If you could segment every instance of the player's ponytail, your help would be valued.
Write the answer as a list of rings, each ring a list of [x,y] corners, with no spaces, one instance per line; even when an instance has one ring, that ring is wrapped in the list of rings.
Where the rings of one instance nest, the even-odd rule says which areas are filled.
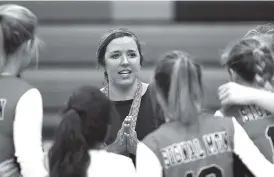
[[[89,147],[88,146],[85,138],[83,134],[83,124],[79,115],[74,109],[70,109],[63,114],[61,122],[57,130],[54,143],[49,152],[49,171],[50,177],[86,177],[87,169],[89,165],[90,161],[90,157],[88,151]]]
[[[166,114],[170,120],[177,120],[181,121],[184,125],[189,124],[196,118],[198,113],[199,113],[202,102],[202,98],[203,92],[201,74],[201,69],[199,65],[194,63],[191,59],[189,55],[183,52],[179,51],[174,51],[167,54],[164,58],[158,65],[156,69],[155,78],[156,86],[163,97],[158,100],[164,100],[165,104],[161,104]]]

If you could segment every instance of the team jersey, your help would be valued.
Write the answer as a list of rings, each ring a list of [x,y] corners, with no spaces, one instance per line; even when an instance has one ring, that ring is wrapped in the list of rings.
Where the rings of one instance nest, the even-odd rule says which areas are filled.
[[[32,88],[32,86],[31,86],[24,81],[15,77],[9,76],[4,76],[0,77],[0,143],[0,168],[2,168],[2,164],[6,164],[10,163],[11,164],[17,160],[13,160],[15,151],[13,137],[13,126],[15,114],[15,111],[17,103],[22,95],[28,90]]]
[[[251,139],[261,152],[269,161],[274,162],[273,154],[274,152],[273,144],[274,140],[274,116],[269,112],[258,107],[254,105],[251,105],[245,106],[236,105],[222,110],[222,113],[226,116],[232,116],[236,118],[236,119],[242,126],[248,134]]]
[[[159,160],[163,169],[164,176],[169,177],[204,177],[208,176],[221,177],[228,177],[233,176],[233,150],[234,144],[233,140],[234,130],[233,124],[231,119],[216,119],[213,115],[201,114],[199,117],[199,123],[197,128],[184,128],[177,122],[173,122],[162,125],[159,129],[147,136],[143,141],[144,144],[152,150]]]

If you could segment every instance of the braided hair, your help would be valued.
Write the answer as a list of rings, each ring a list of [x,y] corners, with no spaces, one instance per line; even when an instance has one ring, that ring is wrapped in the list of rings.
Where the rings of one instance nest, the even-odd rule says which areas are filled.
[[[250,83],[255,83],[264,88],[267,82],[271,81],[272,77],[273,77],[274,63],[272,52],[270,48],[261,40],[253,38],[244,38],[237,42],[233,45],[229,47],[222,57],[224,63],[223,64],[237,73],[241,78]]]
[[[255,27],[255,28],[248,31],[245,35],[245,37],[249,37],[254,36],[265,34],[273,35],[274,33],[274,24],[268,23],[267,24],[259,25]]]
[[[274,24],[268,23],[267,24],[259,25],[255,27],[255,28],[248,31],[245,35],[245,37],[260,38],[266,42],[273,51],[274,49]]]

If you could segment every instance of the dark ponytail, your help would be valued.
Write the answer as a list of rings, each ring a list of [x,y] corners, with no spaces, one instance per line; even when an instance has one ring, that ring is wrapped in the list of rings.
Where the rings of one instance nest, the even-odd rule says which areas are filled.
[[[61,122],[57,130],[55,137],[54,143],[50,150],[48,155],[49,159],[49,171],[50,177],[86,177],[87,169],[90,163],[90,157],[88,152],[89,148],[86,140],[83,134],[83,129],[81,120],[78,112],[73,109],[70,109],[64,113],[62,117],[63,117]]]

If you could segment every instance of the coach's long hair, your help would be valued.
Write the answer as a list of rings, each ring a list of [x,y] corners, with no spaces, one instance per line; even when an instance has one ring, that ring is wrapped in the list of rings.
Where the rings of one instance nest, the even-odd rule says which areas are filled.
[[[108,123],[113,112],[113,107],[112,103],[101,91],[96,88],[88,86],[85,86],[76,91],[69,99],[67,106],[62,116],[61,122],[57,130],[53,145],[50,150],[48,155],[49,159],[49,171],[50,177],[86,177],[87,169],[90,163],[90,157],[89,150],[94,149],[98,144],[103,142],[106,136]]]
[[[227,48],[222,57],[222,61],[224,65],[228,67],[229,72],[231,68],[241,78],[245,81],[251,84],[255,84],[265,89],[267,83],[269,83],[273,77],[274,67],[274,62],[272,52],[268,45],[262,40],[254,38],[244,38],[232,45]]]
[[[166,54],[163,58],[158,64],[155,71],[154,80],[156,88],[156,92],[158,100],[165,114],[166,119],[170,121],[174,120],[178,120],[185,125],[190,124],[200,111],[202,104],[203,93],[202,76],[201,69],[200,65],[196,64],[187,53],[180,51],[173,51]]]

